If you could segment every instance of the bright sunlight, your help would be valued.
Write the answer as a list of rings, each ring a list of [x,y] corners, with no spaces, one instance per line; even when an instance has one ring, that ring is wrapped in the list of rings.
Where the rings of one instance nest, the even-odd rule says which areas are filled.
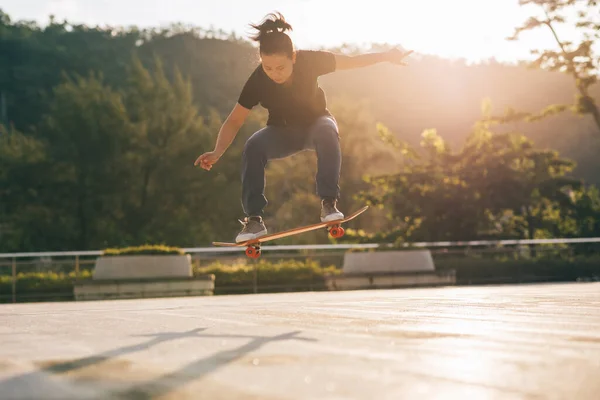
[[[222,2],[194,2],[187,0],[160,1],[149,4],[141,0],[131,0],[126,3],[114,0],[99,2],[68,0],[32,0],[26,3],[19,0],[4,0],[2,8],[15,18],[33,19],[42,24],[47,24],[49,15],[54,15],[57,20],[67,19],[71,23],[97,24],[103,26],[167,26],[174,22],[218,29],[243,35],[248,31],[248,23],[257,22],[266,14],[275,10],[282,12],[294,27],[293,37],[299,47],[309,48],[335,46],[347,43],[367,45],[374,42],[398,45],[412,49],[417,53],[438,55],[447,58],[464,58],[470,61],[493,58],[504,61],[513,61],[518,58],[528,58],[530,48],[552,45],[551,38],[543,32],[531,32],[521,41],[515,43],[504,40],[532,13],[530,7],[520,7],[517,0],[434,0],[424,1],[402,0],[373,0],[353,3],[351,7],[345,0],[297,0],[246,2],[239,0],[229,0]]]

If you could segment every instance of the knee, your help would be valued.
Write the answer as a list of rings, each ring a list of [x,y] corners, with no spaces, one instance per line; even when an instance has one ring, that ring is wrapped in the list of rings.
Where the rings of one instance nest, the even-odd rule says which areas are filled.
[[[332,118],[328,117],[323,117],[318,123],[316,128],[317,134],[317,140],[323,140],[328,141],[335,140],[339,140],[339,133],[338,126]]]

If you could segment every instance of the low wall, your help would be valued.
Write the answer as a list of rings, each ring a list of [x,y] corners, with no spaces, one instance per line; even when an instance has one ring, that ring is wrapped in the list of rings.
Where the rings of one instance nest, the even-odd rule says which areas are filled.
[[[93,274],[93,280],[127,279],[148,278],[189,278],[193,275],[192,270],[191,255],[129,255],[127,256],[107,256],[99,257],[96,262]]]
[[[325,283],[328,290],[344,290],[367,289],[399,288],[404,287],[435,286],[453,285],[456,284],[456,277],[454,271],[443,272],[421,273],[397,273],[387,274],[383,273],[373,274],[353,274],[331,275],[325,276]]]
[[[325,276],[325,284],[329,290],[344,290],[390,288],[425,286],[456,285],[456,275],[454,270],[446,271],[436,271],[431,252],[427,250],[408,250],[406,251],[352,252],[345,253],[342,274]]]
[[[388,273],[411,272],[431,272],[435,270],[434,262],[430,250],[409,250],[405,251],[382,251],[360,252],[348,252],[344,255],[343,272],[348,274],[365,273]]]
[[[213,274],[193,277],[191,255],[127,255],[125,256],[105,256],[97,258],[91,281],[75,282],[74,287],[74,294],[75,300],[97,300],[196,296],[214,295],[215,278]]]
[[[153,279],[123,280],[94,280],[74,283],[74,293],[76,301],[91,300],[125,299],[142,298],[177,297],[192,296],[202,296],[213,295],[215,284],[215,276],[213,274],[184,279],[163,279],[157,280]]]

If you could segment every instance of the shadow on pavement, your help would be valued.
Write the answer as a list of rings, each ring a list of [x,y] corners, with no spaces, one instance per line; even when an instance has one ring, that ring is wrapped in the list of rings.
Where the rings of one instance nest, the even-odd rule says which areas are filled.
[[[17,399],[26,398],[34,393],[37,398],[64,396],[64,398],[96,398],[98,391],[80,384],[71,385],[67,382],[52,382],[46,375],[61,375],[115,359],[134,353],[146,350],[153,346],[169,341],[187,338],[212,338],[249,339],[248,343],[233,349],[221,351],[183,366],[177,370],[138,384],[133,385],[122,391],[107,393],[110,389],[103,389],[103,397],[125,399],[152,398],[167,394],[190,382],[199,380],[206,375],[272,342],[289,340],[316,341],[316,339],[299,337],[300,332],[296,331],[270,337],[245,335],[215,335],[203,333],[207,328],[197,328],[186,332],[168,332],[149,335],[137,335],[141,337],[151,337],[146,341],[135,345],[125,346],[79,359],[48,365],[34,371],[12,377],[0,382],[0,392]]]

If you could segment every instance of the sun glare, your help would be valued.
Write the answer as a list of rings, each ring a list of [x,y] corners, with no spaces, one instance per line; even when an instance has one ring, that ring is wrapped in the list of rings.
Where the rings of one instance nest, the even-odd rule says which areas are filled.
[[[422,54],[431,54],[446,58],[463,58],[469,61],[493,58],[504,60],[528,57],[530,47],[553,45],[546,32],[530,33],[528,39],[521,42],[510,42],[505,39],[514,32],[514,28],[519,25],[531,15],[532,10],[518,5],[518,0],[456,0],[451,2],[444,0],[419,1],[411,0],[400,0],[393,2],[386,0],[372,0],[362,5],[345,6],[339,1],[321,2],[309,0],[289,8],[289,19],[295,22],[295,32],[299,43],[315,46],[339,45],[343,43],[351,43],[363,45],[374,42],[400,45]],[[343,18],[338,15],[343,7],[344,13]],[[314,8],[320,12],[310,12]]]
[[[121,26],[157,27],[179,22],[206,28],[213,27],[245,36],[249,22],[258,22],[267,14],[274,11],[281,11],[294,27],[292,36],[299,47],[310,48],[332,47],[347,44],[368,47],[372,43],[386,43],[414,50],[416,54],[428,54],[448,58],[461,58],[471,61],[494,58],[500,61],[512,61],[530,57],[531,48],[556,48],[551,35],[543,29],[528,33],[517,42],[510,42],[505,39],[514,33],[514,29],[538,11],[538,6],[520,6],[518,0],[370,0],[366,2],[349,2],[345,0],[266,0],[250,3],[239,0],[228,0],[224,3],[212,2],[193,5],[187,0],[158,1],[149,6],[141,0],[132,0],[125,2],[110,0],[102,2],[86,2],[82,0],[36,0],[43,6],[36,8],[35,14],[19,0],[7,0],[6,10],[16,18],[35,18],[41,23],[46,24],[51,13],[59,20],[67,19],[73,22],[79,23]]]

